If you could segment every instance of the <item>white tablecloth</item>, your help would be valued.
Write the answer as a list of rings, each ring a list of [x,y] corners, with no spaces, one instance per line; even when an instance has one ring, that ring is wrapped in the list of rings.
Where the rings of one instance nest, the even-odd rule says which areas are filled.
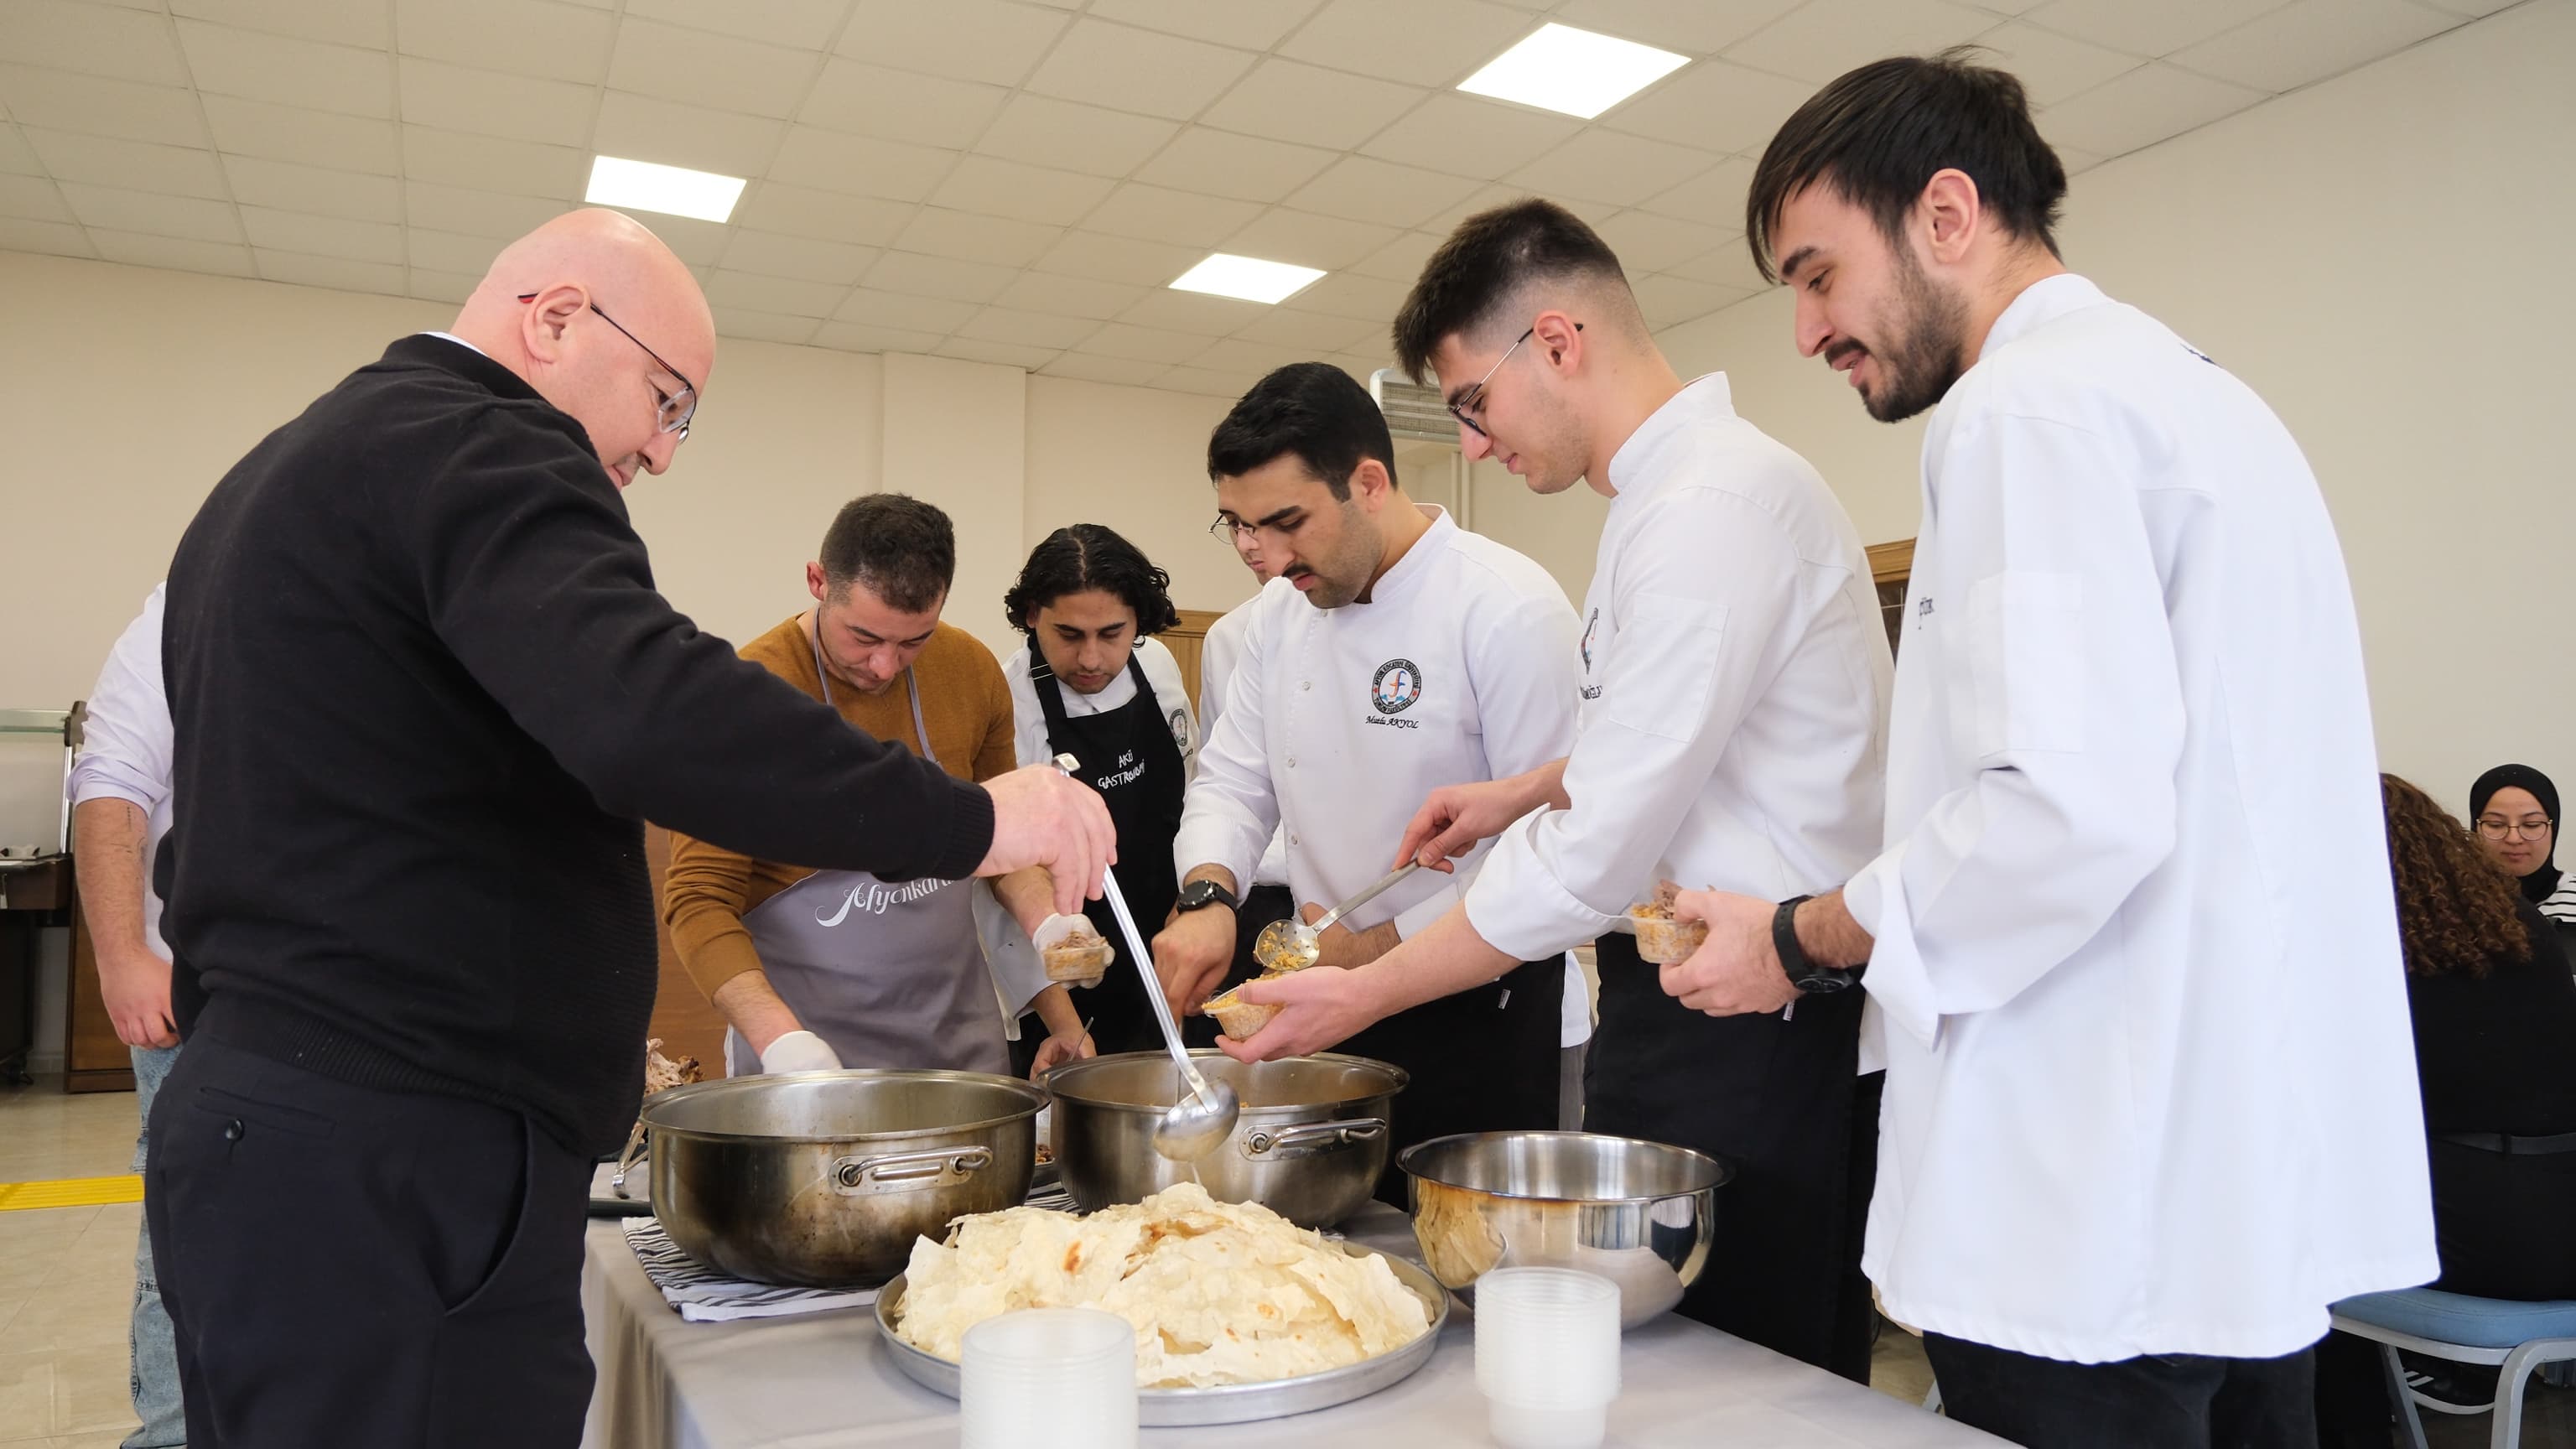
[[[870,1309],[726,1324],[685,1324],[651,1286],[614,1221],[589,1230],[583,1289],[590,1347],[599,1375],[584,1443],[588,1449],[951,1449],[958,1437],[956,1403],[903,1377],[882,1347]],[[1622,1394],[1611,1410],[1609,1444],[1634,1449],[1722,1444],[1839,1449],[1936,1449],[2003,1442],[1673,1314],[1625,1335]],[[1472,1322],[1455,1308],[1432,1361],[1396,1387],[1344,1406],[1291,1418],[1205,1429],[1146,1430],[1145,1445],[1205,1444],[1220,1434],[1229,1449],[1314,1444],[1489,1445],[1486,1404],[1473,1378]],[[1403,1215],[1374,1204],[1344,1227],[1355,1241],[1415,1259],[1411,1234]]]

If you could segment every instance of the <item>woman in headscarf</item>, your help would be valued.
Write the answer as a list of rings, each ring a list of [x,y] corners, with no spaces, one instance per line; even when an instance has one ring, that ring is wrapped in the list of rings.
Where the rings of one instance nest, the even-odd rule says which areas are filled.
[[[2520,764],[2505,764],[2485,772],[2472,787],[2470,805],[2477,833],[2491,855],[2520,883],[2522,898],[2536,907],[2558,930],[2563,945],[2576,946],[2576,872],[2561,871],[2554,862],[2555,835],[2561,816],[2559,795],[2552,781],[2536,769]]]

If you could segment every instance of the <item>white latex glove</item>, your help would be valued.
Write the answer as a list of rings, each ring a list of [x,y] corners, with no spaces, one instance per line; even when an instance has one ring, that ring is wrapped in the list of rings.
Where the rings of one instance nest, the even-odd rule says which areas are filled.
[[[778,1036],[759,1056],[765,1074],[779,1074],[840,1069],[842,1064],[833,1049],[819,1037],[810,1031],[798,1030]]]

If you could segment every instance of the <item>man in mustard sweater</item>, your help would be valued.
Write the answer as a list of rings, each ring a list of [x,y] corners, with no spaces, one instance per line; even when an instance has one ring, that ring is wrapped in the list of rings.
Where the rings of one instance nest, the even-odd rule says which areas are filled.
[[[827,870],[754,858],[675,832],[662,895],[662,913],[685,970],[731,1023],[726,1045],[728,1075],[860,1067],[1009,1071],[1004,1011],[978,935],[973,881],[889,880],[864,871]],[[1014,709],[1000,666],[982,642],[939,619],[955,572],[954,526],[942,510],[897,492],[858,497],[839,511],[805,577],[816,604],[743,646],[740,654],[837,709],[846,722],[878,740],[901,743],[960,779],[979,782],[1015,768]],[[1012,1014],[1033,1004],[1051,1033],[1036,1058],[1039,1071],[1089,1050],[1064,987],[1050,984],[1031,1002],[1009,1001]],[[1043,868],[995,878],[993,896],[1033,935],[1052,913],[1052,884]]]

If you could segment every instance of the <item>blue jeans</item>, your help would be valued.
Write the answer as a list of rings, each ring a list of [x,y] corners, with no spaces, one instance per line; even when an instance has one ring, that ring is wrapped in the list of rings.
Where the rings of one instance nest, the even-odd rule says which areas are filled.
[[[130,1324],[130,1393],[140,1426],[123,1441],[122,1449],[169,1449],[186,1444],[185,1422],[173,1330],[158,1289],[147,1224],[139,1233],[135,1262],[136,1286]],[[180,1047],[130,1048],[141,1122],[133,1162],[134,1171],[143,1171],[148,1157],[148,1121],[155,1096],[179,1055]]]

